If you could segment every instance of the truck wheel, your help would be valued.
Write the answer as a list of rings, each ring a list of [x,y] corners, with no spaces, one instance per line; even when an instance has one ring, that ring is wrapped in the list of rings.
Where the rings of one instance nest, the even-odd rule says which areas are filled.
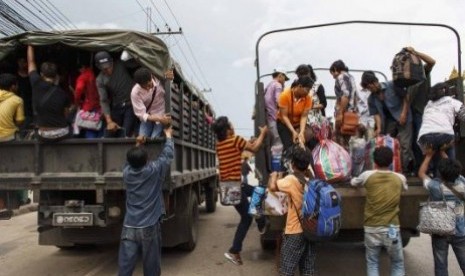
[[[405,248],[408,244],[410,240],[410,237],[402,237],[402,246]]]
[[[216,187],[206,187],[205,192],[205,201],[206,209],[207,213],[212,213],[216,211],[216,205],[218,196]]]
[[[266,235],[261,235],[260,238],[260,243],[263,250],[272,251],[270,250],[275,250],[277,247],[277,241],[273,239],[266,239],[264,236]]]
[[[188,219],[187,227],[188,235],[188,241],[180,245],[180,249],[187,251],[191,251],[195,249],[196,244],[198,236],[198,222],[199,214],[198,201],[197,197],[194,192],[192,192],[191,197],[189,201]]]

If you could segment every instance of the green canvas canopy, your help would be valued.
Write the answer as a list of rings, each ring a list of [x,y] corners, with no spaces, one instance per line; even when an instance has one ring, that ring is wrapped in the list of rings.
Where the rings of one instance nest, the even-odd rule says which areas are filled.
[[[34,31],[24,33],[0,39],[0,61],[17,49],[21,45],[45,46],[46,45],[60,44],[84,50],[93,51],[98,51],[105,50],[111,52],[119,52],[124,50],[142,65],[148,67],[156,76],[163,76],[165,71],[170,68],[172,63],[168,49],[164,42],[160,39],[151,34],[134,31],[120,30],[73,30],[69,31],[56,31],[52,32]]]

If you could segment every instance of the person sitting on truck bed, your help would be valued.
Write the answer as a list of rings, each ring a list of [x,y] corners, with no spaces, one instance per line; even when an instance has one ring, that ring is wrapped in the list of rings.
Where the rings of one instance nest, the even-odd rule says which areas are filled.
[[[96,79],[93,71],[90,65],[90,60],[86,58],[82,58],[79,62],[79,71],[80,73],[76,80],[74,99],[76,106],[79,106],[80,110],[88,112],[94,112],[94,114],[101,114],[101,109],[99,100],[99,96],[96,85]],[[97,138],[103,136],[102,130],[83,129],[85,138]]]
[[[375,75],[373,71],[366,71],[362,74],[361,85],[364,88],[370,90],[371,94],[368,99],[368,102],[370,115],[374,115],[376,127],[375,132],[375,136],[388,134],[398,139],[401,150],[402,173],[406,174],[412,174],[413,154],[411,145],[412,137],[412,117],[407,97],[401,97],[398,92],[400,88],[396,87],[392,81],[380,83]]]
[[[28,70],[33,93],[33,107],[36,113],[36,122],[38,138],[45,141],[55,141],[66,138],[70,135],[70,128],[67,119],[68,108],[71,104],[71,100],[66,92],[62,88],[57,85],[57,69],[56,64],[49,62],[42,63],[40,69],[40,76],[37,71],[37,67],[35,61],[34,50],[33,46],[29,45],[27,51]]]
[[[440,201],[444,199],[453,202],[457,205],[454,210],[456,213],[456,233],[452,236],[447,236],[431,235],[432,249],[433,251],[435,275],[448,275],[448,259],[449,245],[451,245],[463,274],[465,276],[465,227],[464,208],[465,180],[460,174],[462,167],[459,161],[446,158],[447,154],[443,150],[439,151],[442,158],[439,162],[438,166],[439,174],[439,178],[432,179],[427,175],[428,167],[436,152],[431,147],[425,148],[425,156],[419,170],[418,175],[423,181],[424,187],[428,190],[431,200]]]
[[[15,139],[15,134],[18,130],[18,126],[19,126],[23,123],[25,119],[23,101],[20,97],[16,95],[18,84],[16,76],[8,73],[3,73],[5,74],[0,74],[0,142],[10,141]]]
[[[140,144],[145,142],[145,137],[141,136],[137,138],[138,144],[127,152],[127,163],[124,167],[123,172],[123,179],[126,190],[126,210],[122,232],[118,259],[119,271],[119,275],[124,276],[129,276],[133,273],[139,254],[142,254],[142,258],[144,275],[161,275],[161,220],[165,212],[165,208],[162,193],[162,189],[163,183],[167,177],[174,155],[174,144],[172,138],[172,127],[164,129],[166,141],[162,150],[156,159],[149,161],[147,151]]]
[[[20,137],[23,138],[33,129],[33,118],[32,95],[32,89],[31,84],[29,78],[28,70],[28,66],[26,57],[21,57],[17,59],[17,66],[18,66],[16,75],[18,79],[18,94],[22,99],[24,103],[24,109],[25,119],[24,123],[20,126]]]
[[[152,138],[159,137],[161,136],[163,128],[171,123],[171,117],[169,114],[165,114],[165,91],[160,81],[154,77],[148,68],[143,67],[136,70],[134,74],[134,80],[136,83],[133,87],[131,93],[131,100],[135,115],[139,118],[141,122],[139,131],[139,135]]]
[[[221,116],[213,123],[213,129],[217,138],[217,142],[216,146],[219,163],[220,187],[223,193],[223,187],[240,187],[241,191],[240,203],[234,206],[241,218],[236,230],[232,246],[224,255],[226,259],[234,264],[239,265],[243,264],[240,254],[243,241],[252,222],[252,217],[248,214],[249,202],[247,198],[253,194],[254,187],[247,184],[241,184],[241,155],[244,150],[255,152],[259,149],[265,137],[267,130],[266,126],[260,128],[260,136],[252,143],[239,136],[235,135],[233,126],[227,117]],[[260,231],[266,230],[264,216],[262,220],[256,220]],[[223,200],[226,197],[222,196]]]
[[[312,154],[310,150],[299,145],[295,145],[292,151],[291,162],[292,168],[294,173],[280,179],[277,172],[271,173],[268,186],[271,192],[281,191],[288,195],[288,206],[290,206],[287,216],[280,256],[280,263],[279,270],[281,276],[294,275],[296,268],[299,268],[300,275],[316,275],[315,269],[316,249],[316,244],[308,241],[304,236],[303,231],[299,217],[299,211],[302,207],[303,195],[305,186],[300,183],[306,183],[305,176],[305,172],[312,161]]]
[[[126,137],[131,137],[134,133],[135,128],[137,123],[137,119],[134,113],[131,101],[131,91],[134,85],[134,83],[129,73],[121,61],[113,61],[113,59],[109,53],[105,51],[101,51],[96,53],[94,57],[96,65],[100,72],[96,78],[98,92],[100,99],[100,103],[105,119],[107,126],[107,130],[109,135],[116,133],[116,130],[123,128],[125,132]]]

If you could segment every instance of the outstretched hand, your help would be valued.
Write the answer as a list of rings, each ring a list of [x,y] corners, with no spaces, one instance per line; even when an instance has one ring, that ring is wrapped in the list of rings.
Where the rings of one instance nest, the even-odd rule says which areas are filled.
[[[136,139],[136,145],[137,147],[141,145],[145,144],[146,140],[146,137],[142,135],[139,135]]]
[[[172,138],[172,133],[173,131],[172,126],[168,126],[170,127],[164,128],[164,131],[166,138]]]

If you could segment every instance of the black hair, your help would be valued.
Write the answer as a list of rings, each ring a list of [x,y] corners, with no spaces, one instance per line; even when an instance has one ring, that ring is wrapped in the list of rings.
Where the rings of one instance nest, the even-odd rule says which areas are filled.
[[[337,60],[331,64],[329,71],[332,72],[339,72],[344,71],[348,72],[349,70],[348,68],[342,60]]]
[[[0,89],[12,92],[11,91],[12,86],[17,85],[17,78],[15,75],[8,73],[2,73],[4,74],[0,74]]]
[[[296,74],[298,78],[309,75],[310,74],[310,70],[308,65],[304,64],[301,64],[296,68],[295,73]]]
[[[380,82],[373,71],[364,71],[361,78],[361,84],[362,88],[366,89],[369,84],[374,84],[372,83]]]
[[[314,71],[312,66],[310,65],[311,64],[307,65],[309,69],[309,73],[312,80],[315,82],[317,81],[317,77]]]
[[[227,137],[227,132],[230,128],[230,124],[229,119],[225,116],[219,116],[215,121],[212,126],[214,132],[215,132],[218,141],[222,141],[226,139]]]
[[[40,68],[40,72],[44,77],[54,79],[52,78],[56,78],[58,74],[57,71],[57,67],[55,63],[49,62],[45,62],[43,63],[42,63]]]
[[[448,94],[449,87],[448,87],[446,83],[441,82],[436,84],[432,87],[431,88],[429,97],[432,102],[436,101]]]
[[[312,155],[311,151],[307,147],[303,148],[300,145],[296,144],[292,146],[291,152],[291,162],[297,169],[301,171],[305,171],[311,163],[312,161]]]
[[[314,82],[309,76],[302,76],[295,80],[291,86],[291,87],[301,85],[302,87],[306,87],[311,88],[313,86]]]
[[[438,169],[440,177],[444,180],[448,182],[453,182],[459,177],[460,173],[462,170],[462,166],[460,162],[456,160],[445,158],[441,159],[438,163]]]
[[[137,147],[135,146],[128,150],[128,151],[126,155],[127,161],[130,166],[135,169],[139,169],[143,167],[147,164],[148,156],[148,154],[146,150],[141,147]]]
[[[388,147],[384,146],[381,146],[376,148],[373,154],[374,161],[376,165],[383,168],[384,167],[388,167],[392,162],[393,158],[393,154],[392,150]]]
[[[272,76],[273,79],[278,77],[281,73],[282,72],[274,72],[273,71]]]
[[[144,85],[152,79],[152,75],[151,71],[147,68],[143,67],[141,67],[134,72],[134,80],[137,84],[142,85]]]

